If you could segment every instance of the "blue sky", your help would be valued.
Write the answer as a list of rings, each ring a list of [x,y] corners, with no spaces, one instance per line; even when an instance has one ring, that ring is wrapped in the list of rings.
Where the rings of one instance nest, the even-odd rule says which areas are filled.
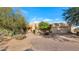
[[[22,13],[27,21],[31,23],[32,22],[37,22],[35,23],[42,21],[48,21],[50,23],[58,23],[65,22],[63,18],[62,13],[65,11],[63,10],[68,8],[66,7],[19,7],[19,9]]]

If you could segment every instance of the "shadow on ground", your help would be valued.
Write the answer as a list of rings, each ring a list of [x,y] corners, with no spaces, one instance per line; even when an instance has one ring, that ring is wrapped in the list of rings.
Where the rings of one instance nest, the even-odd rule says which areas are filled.
[[[23,50],[26,51],[35,51],[32,49],[25,49],[27,50]]]
[[[6,47],[1,49],[0,51],[7,51],[8,46],[6,46]]]

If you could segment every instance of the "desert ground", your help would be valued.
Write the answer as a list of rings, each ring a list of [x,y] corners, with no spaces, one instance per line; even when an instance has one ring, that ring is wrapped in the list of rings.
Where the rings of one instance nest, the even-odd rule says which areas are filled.
[[[33,32],[29,32],[26,34],[26,38],[22,40],[17,40],[13,39],[9,41],[0,43],[0,50],[3,51],[79,51],[79,36],[77,36],[73,34],[60,34],[62,35],[58,34],[52,34],[51,36],[49,35],[44,36],[35,34],[31,33]]]

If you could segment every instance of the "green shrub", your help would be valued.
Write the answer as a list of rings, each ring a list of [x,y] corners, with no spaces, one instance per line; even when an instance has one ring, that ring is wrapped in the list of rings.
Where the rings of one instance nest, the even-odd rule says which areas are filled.
[[[50,25],[46,22],[40,22],[39,25],[39,29],[42,30],[48,30],[49,26]]]
[[[26,22],[24,17],[19,10],[17,10],[14,12],[13,8],[3,7],[1,8],[0,9],[0,32],[4,33],[4,35],[8,35],[12,36],[13,35],[25,33],[27,30],[27,26],[26,28],[27,22]]]

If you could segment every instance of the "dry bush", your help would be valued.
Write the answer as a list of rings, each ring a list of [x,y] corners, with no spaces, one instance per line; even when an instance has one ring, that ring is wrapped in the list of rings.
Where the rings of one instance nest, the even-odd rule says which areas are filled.
[[[14,39],[18,40],[22,40],[26,38],[27,37],[23,34],[24,35],[20,34],[17,34],[19,35],[15,35],[14,38]]]

